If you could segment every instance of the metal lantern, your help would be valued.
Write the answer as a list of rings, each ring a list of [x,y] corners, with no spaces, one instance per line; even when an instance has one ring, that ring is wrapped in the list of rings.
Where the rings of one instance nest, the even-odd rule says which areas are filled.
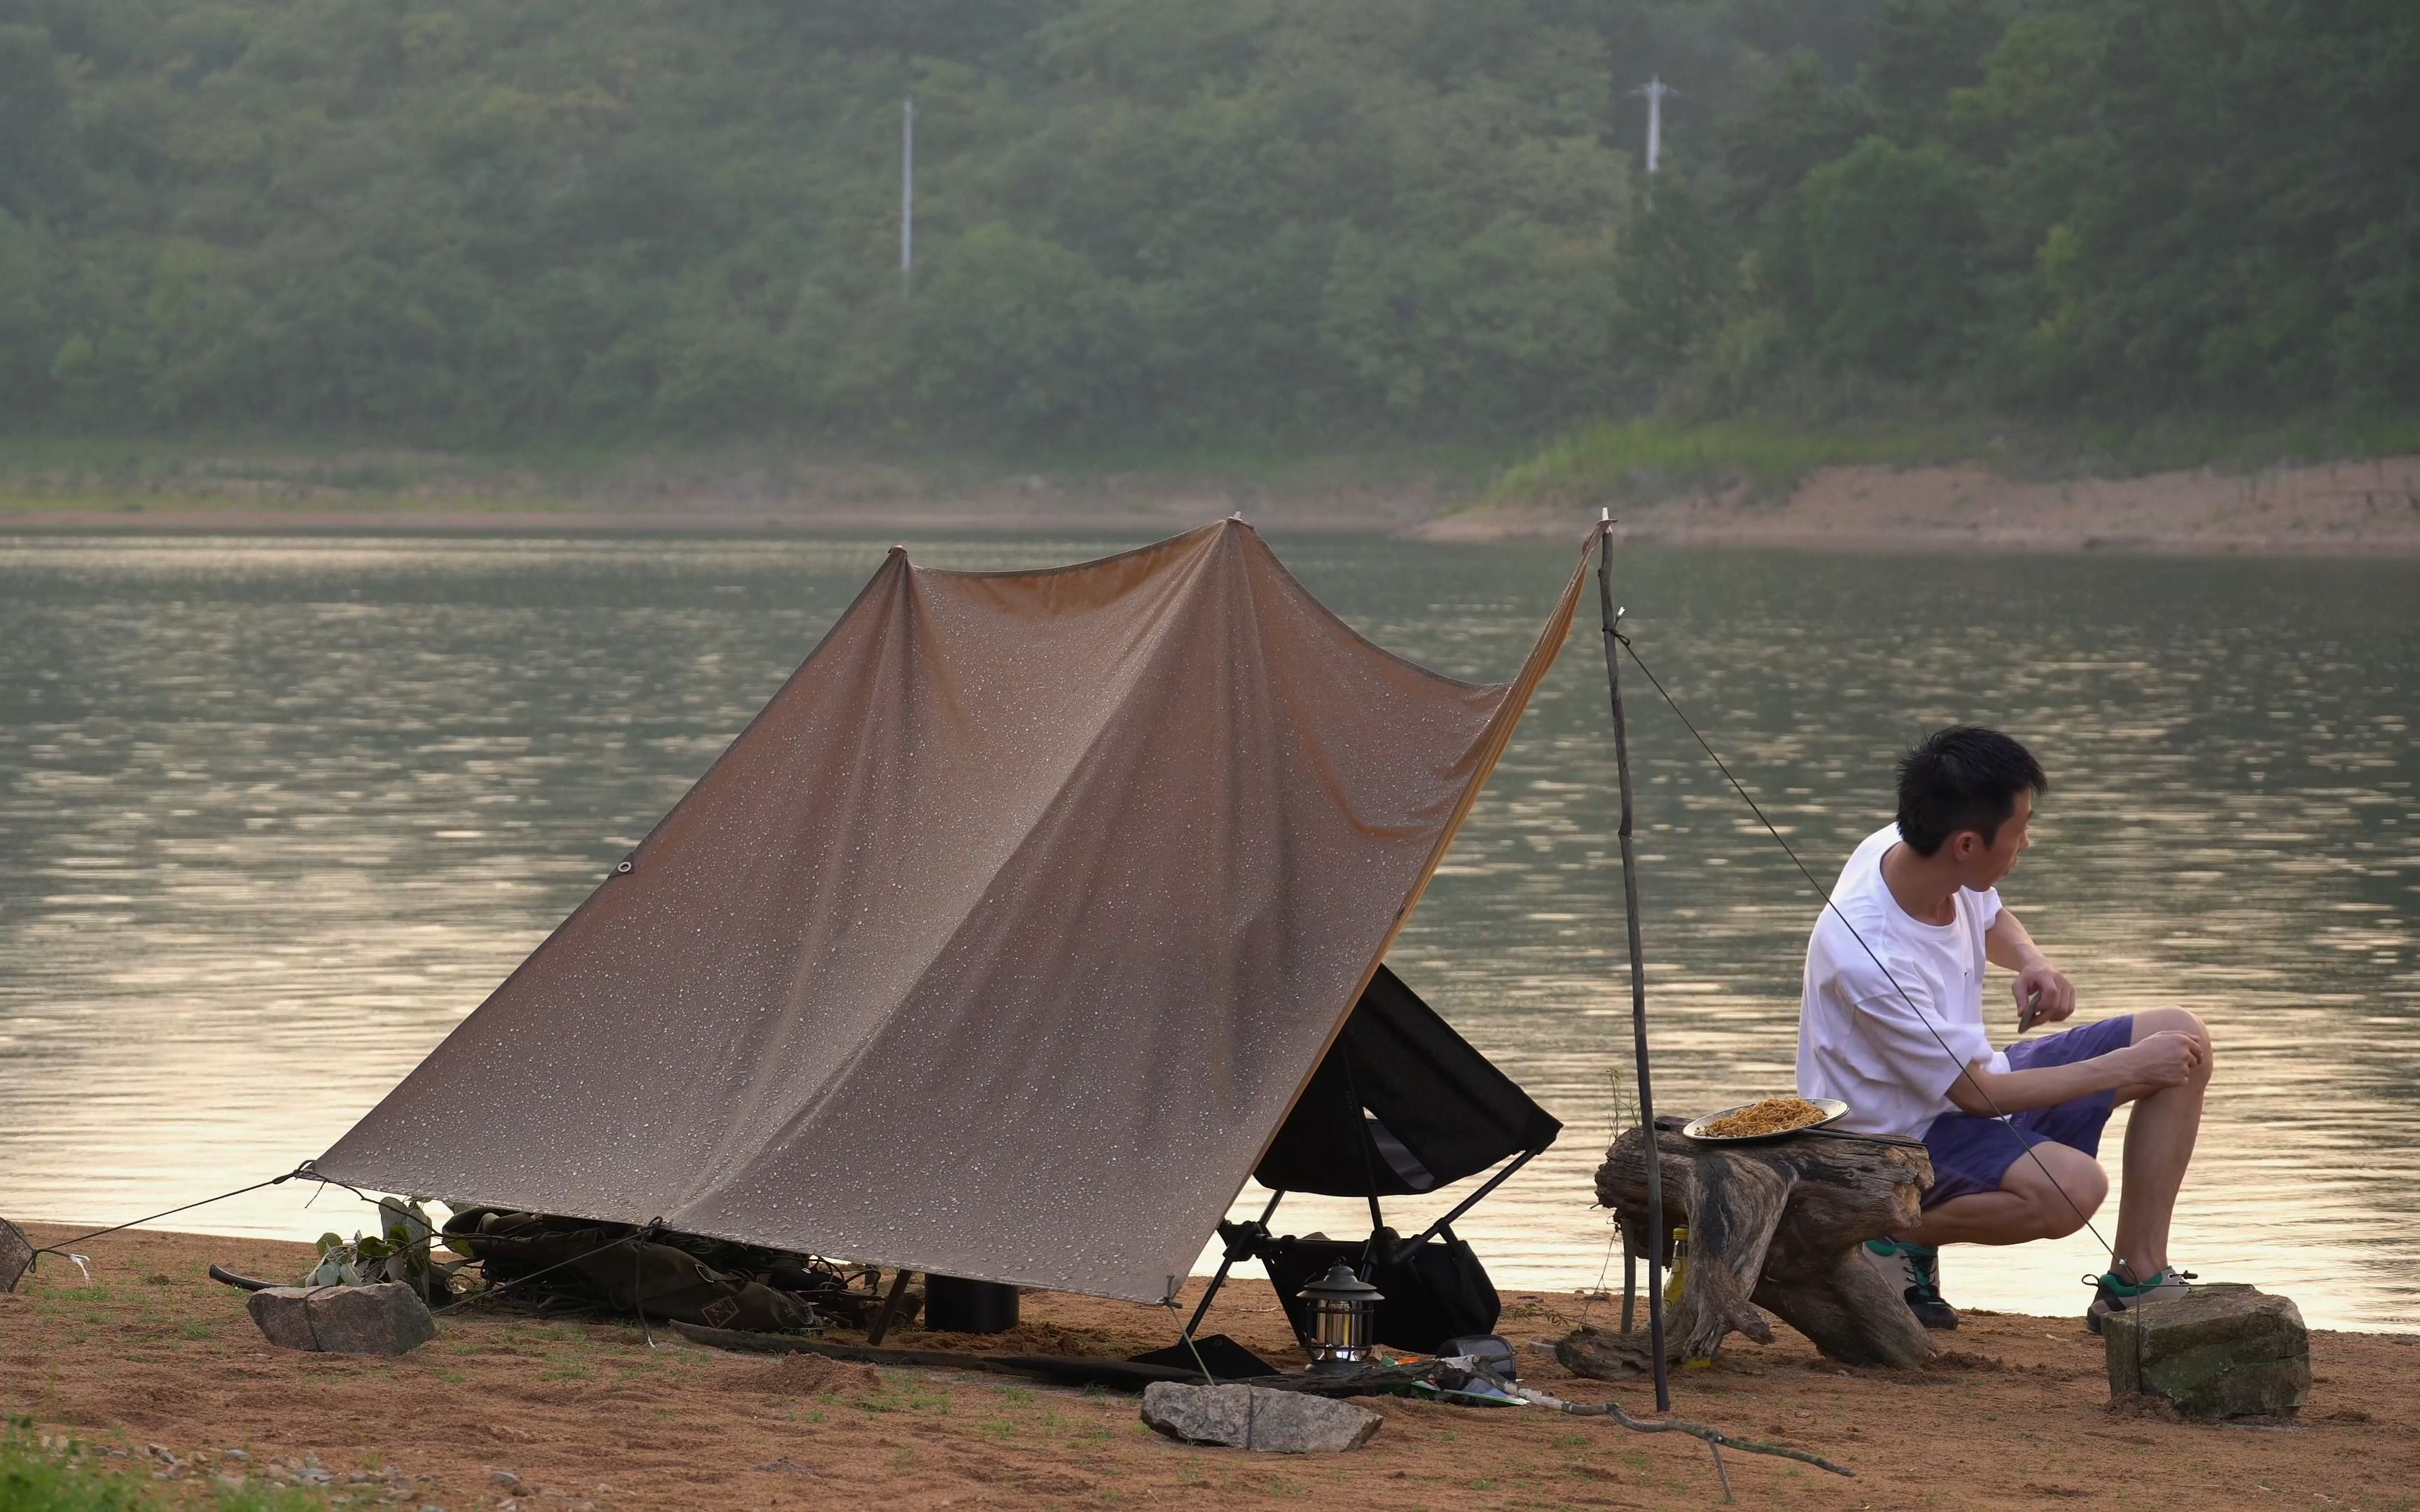
[[[1340,1260],[1324,1275],[1296,1293],[1296,1299],[1309,1304],[1313,1370],[1333,1371],[1355,1369],[1370,1358],[1374,1343],[1374,1316],[1383,1296],[1375,1288],[1359,1279],[1346,1264]]]

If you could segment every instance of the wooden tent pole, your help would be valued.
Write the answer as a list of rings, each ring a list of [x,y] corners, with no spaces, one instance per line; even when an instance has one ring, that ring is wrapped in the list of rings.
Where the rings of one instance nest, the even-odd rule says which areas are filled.
[[[1665,1335],[1661,1256],[1665,1231],[1660,1170],[1652,1131],[1654,1127],[1634,840],[1634,804],[1625,718],[1621,690],[1619,613],[1612,589],[1610,510],[1602,511],[1599,526],[1599,588],[1621,801],[1618,839],[1622,870],[1639,1118],[1645,1135],[1647,1227],[1645,1250],[1651,1352],[1658,1412],[1671,1411]]]

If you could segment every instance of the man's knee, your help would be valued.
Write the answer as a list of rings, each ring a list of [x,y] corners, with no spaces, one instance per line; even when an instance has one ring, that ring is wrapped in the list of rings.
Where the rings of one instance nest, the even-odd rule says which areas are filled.
[[[2213,1042],[2208,1026],[2197,1014],[2180,1006],[2168,1006],[2137,1012],[2133,1038],[2137,1042],[2154,1033],[2174,1032],[2188,1034],[2197,1041],[2200,1051],[2194,1078],[2196,1085],[2207,1084],[2211,1074],[2213,1061]]]

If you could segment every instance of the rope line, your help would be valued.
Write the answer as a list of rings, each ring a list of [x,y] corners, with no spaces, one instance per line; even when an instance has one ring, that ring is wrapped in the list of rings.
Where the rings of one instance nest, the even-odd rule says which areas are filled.
[[[53,1254],[66,1256],[67,1247],[197,1208],[225,1200],[289,1180],[297,1176],[312,1174],[301,1167],[282,1175],[225,1193],[189,1203],[144,1217],[84,1233],[35,1249],[33,1255]]]
[[[1823,902],[1823,906],[1841,921],[1957,1068],[1959,1076],[1966,1082],[2019,1144],[2024,1152],[2111,1257],[2113,1272],[2118,1259],[2114,1247],[2063,1186],[1974,1076],[1919,1007],[1792,847],[1635,649],[1628,636],[1619,629],[1617,621],[1614,637],[1698,744]]]

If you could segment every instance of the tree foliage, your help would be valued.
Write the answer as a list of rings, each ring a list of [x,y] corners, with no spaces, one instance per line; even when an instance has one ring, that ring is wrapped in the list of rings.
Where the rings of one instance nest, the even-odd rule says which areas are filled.
[[[16,427],[153,429],[240,425],[468,439],[761,431],[1061,445],[1528,434],[1681,395],[1743,405],[1795,375],[1857,374],[2047,409],[2410,406],[2420,390],[2420,8],[2397,0],[0,0],[0,419]],[[1681,86],[1652,194],[1637,164],[1643,108],[1622,92],[1654,71]],[[918,269],[897,270],[900,100],[918,106]]]

